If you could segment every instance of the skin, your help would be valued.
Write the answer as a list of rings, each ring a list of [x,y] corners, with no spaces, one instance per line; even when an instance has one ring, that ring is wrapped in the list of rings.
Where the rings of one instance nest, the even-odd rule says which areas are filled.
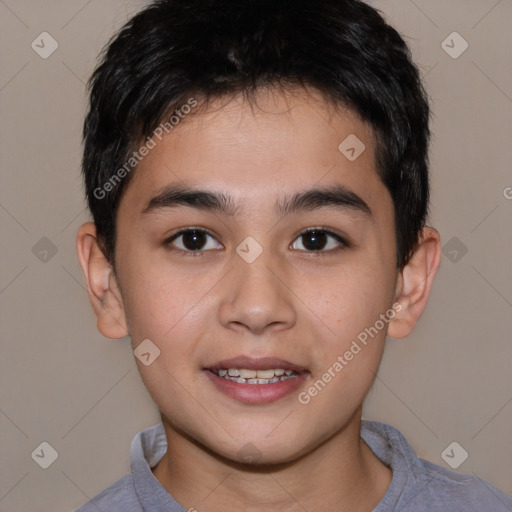
[[[425,227],[418,248],[404,269],[397,270],[393,204],[389,194],[376,173],[372,130],[347,108],[334,113],[315,91],[262,90],[254,107],[239,97],[189,117],[152,149],[139,165],[122,198],[118,212],[115,271],[99,248],[94,223],[85,223],[78,232],[77,250],[101,333],[110,338],[131,337],[134,348],[148,337],[162,352],[149,367],[136,360],[143,380],[160,410],[168,441],[168,452],[153,470],[155,476],[183,507],[202,511],[332,510],[371,511],[383,497],[392,479],[391,470],[377,459],[359,435],[363,401],[375,378],[387,336],[402,338],[410,334],[425,307],[440,260],[441,246],[437,231]],[[221,360],[241,355],[279,357],[309,369],[308,379],[297,391],[273,403],[254,405],[244,404],[217,391],[202,370]],[[283,195],[322,185],[343,185],[361,197],[371,209],[371,217],[350,210],[330,207],[278,217],[273,206]],[[142,213],[150,200],[168,185],[178,183],[231,195],[239,210],[233,215],[203,211],[185,205]],[[306,406],[298,402],[298,394],[308,389],[349,347],[358,334],[375,323],[395,303],[402,309]],[[207,229],[212,235],[199,257],[186,257],[183,238],[166,243],[168,238],[186,226]],[[309,227],[322,227],[343,235],[350,243],[344,247],[331,238],[321,252],[306,251],[301,233]],[[355,134],[367,149],[352,163],[337,148],[349,134]],[[249,235],[263,247],[262,255],[249,264],[235,252],[238,245]],[[240,463],[238,452],[250,441],[261,456],[257,464]]]

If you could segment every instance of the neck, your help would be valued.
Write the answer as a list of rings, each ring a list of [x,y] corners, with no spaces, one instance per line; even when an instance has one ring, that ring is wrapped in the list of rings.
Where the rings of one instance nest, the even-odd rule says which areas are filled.
[[[217,456],[176,431],[164,421],[168,443],[168,451],[152,472],[161,484],[174,498],[188,510],[207,510],[211,512],[232,512],[242,510],[249,512],[265,512],[269,510],[279,510],[285,512],[310,512],[350,510],[354,512],[370,512],[375,508],[384,495],[391,481],[392,471],[378,459],[360,437],[360,410],[349,424],[306,454],[289,463],[263,466],[242,465]]]

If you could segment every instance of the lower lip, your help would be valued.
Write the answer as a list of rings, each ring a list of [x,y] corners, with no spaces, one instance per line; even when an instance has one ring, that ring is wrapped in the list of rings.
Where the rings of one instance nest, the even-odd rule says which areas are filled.
[[[241,402],[251,404],[263,404],[276,401],[290,394],[303,384],[307,377],[306,372],[300,374],[296,377],[273,383],[265,384],[242,384],[222,378],[208,370],[204,370],[207,376],[217,389],[229,396]]]

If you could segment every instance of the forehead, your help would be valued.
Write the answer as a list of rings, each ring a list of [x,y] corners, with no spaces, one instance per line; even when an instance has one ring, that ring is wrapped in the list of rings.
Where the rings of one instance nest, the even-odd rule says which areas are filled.
[[[215,101],[206,108],[183,117],[178,125],[160,139],[153,137],[156,146],[140,161],[120,204],[129,203],[131,210],[143,211],[152,198],[171,184],[210,190],[219,193],[229,193],[238,214],[251,216],[263,205],[282,197],[283,192],[300,192],[310,188],[342,185],[357,194],[370,204],[389,202],[390,198],[376,171],[374,137],[371,128],[348,108],[336,109],[317,92],[301,90],[285,91],[267,90],[259,92],[252,102],[241,96]]]

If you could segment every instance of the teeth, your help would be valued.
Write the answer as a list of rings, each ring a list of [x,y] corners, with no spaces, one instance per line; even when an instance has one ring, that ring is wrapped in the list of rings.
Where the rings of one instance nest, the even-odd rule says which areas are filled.
[[[278,377],[272,377],[274,378],[266,379],[257,379],[259,378],[253,379],[248,379],[246,383],[249,384],[268,384],[277,382],[281,379]]]
[[[259,377],[261,376],[256,374],[261,373],[258,371],[244,369],[240,369],[239,372],[240,377],[244,378],[245,379],[252,379],[258,376]]]
[[[215,372],[218,376],[242,384],[269,384],[289,379],[298,376],[298,374],[291,370],[277,369],[255,370],[231,368],[229,369],[220,369]]]
[[[269,379],[273,377],[274,377],[275,371],[272,369],[268,369],[270,370],[257,370],[257,377],[263,379]]]

